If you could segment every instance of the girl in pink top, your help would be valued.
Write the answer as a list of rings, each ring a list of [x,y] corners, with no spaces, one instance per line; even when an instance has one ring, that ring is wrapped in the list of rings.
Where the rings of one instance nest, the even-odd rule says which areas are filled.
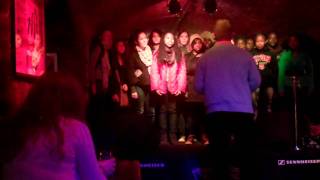
[[[153,58],[153,62],[151,68],[150,82],[151,84],[151,90],[156,92],[156,93],[160,98],[160,115],[159,113],[161,132],[161,143],[164,144],[168,143],[175,144],[177,140],[175,136],[176,132],[176,106],[177,98],[186,91],[186,68],[184,56],[177,46],[173,33],[168,32],[164,35],[160,45],[159,50],[159,54]],[[168,129],[167,124],[169,120],[170,127]],[[170,135],[168,139],[167,133]]]

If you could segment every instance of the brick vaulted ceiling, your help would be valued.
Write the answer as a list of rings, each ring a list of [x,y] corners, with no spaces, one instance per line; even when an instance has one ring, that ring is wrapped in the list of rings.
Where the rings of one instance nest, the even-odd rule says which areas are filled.
[[[252,34],[256,32],[267,32],[275,30],[280,33],[284,33],[298,31],[303,31],[311,34],[318,38],[320,33],[320,16],[317,14],[320,9],[320,0],[225,0],[217,0],[218,6],[218,12],[212,16],[209,15],[203,11],[202,0],[180,0],[185,13],[180,17],[168,14],[166,6],[168,0],[89,0],[69,0],[69,8],[71,8],[74,20],[78,25],[83,27],[81,34],[85,34],[89,36],[98,29],[106,25],[118,32],[118,34],[125,35],[132,29],[138,27],[146,29],[150,29],[154,27],[158,27],[167,30],[189,29],[191,32],[195,32],[205,30],[211,30],[214,20],[220,17],[226,17],[231,19],[234,25],[236,33],[241,34]]]

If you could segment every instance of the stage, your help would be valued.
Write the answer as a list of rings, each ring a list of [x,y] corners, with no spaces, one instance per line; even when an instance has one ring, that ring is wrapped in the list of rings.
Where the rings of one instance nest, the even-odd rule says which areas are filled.
[[[157,151],[144,158],[141,162],[142,180],[191,180],[210,179],[209,173],[210,171],[210,165],[209,160],[208,147],[203,145],[161,145]],[[259,152],[259,164],[258,164],[262,180],[299,180],[320,179],[320,151],[305,150],[299,151],[295,151],[275,152],[267,151],[275,148],[267,148],[265,151]],[[230,176],[235,180],[239,178],[239,169],[235,166],[231,168]]]

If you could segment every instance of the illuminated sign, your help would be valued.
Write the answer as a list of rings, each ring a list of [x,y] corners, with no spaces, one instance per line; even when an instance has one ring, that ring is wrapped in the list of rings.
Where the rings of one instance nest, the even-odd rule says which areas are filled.
[[[311,165],[320,164],[320,159],[308,159],[306,160],[278,160],[277,162],[278,166],[285,166],[300,165]]]
[[[15,36],[15,67],[16,73],[21,74],[33,76],[38,76],[42,75],[45,71],[45,39],[44,6],[44,0],[14,0],[14,14]]]

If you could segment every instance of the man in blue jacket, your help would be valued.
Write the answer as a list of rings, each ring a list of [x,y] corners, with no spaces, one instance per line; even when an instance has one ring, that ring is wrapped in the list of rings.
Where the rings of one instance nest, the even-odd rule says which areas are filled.
[[[195,90],[205,95],[205,103],[207,111],[207,126],[213,165],[213,174],[216,176],[215,179],[222,180],[228,179],[229,157],[230,144],[235,144],[238,150],[241,179],[254,179],[253,175],[255,147],[254,143],[255,133],[255,127],[253,119],[253,110],[251,93],[259,87],[261,80],[259,72],[253,60],[251,55],[247,52],[231,44],[232,31],[230,21],[226,19],[220,19],[216,22],[214,30],[217,41],[214,47],[209,50],[201,57],[200,62],[197,68],[195,79]]]

